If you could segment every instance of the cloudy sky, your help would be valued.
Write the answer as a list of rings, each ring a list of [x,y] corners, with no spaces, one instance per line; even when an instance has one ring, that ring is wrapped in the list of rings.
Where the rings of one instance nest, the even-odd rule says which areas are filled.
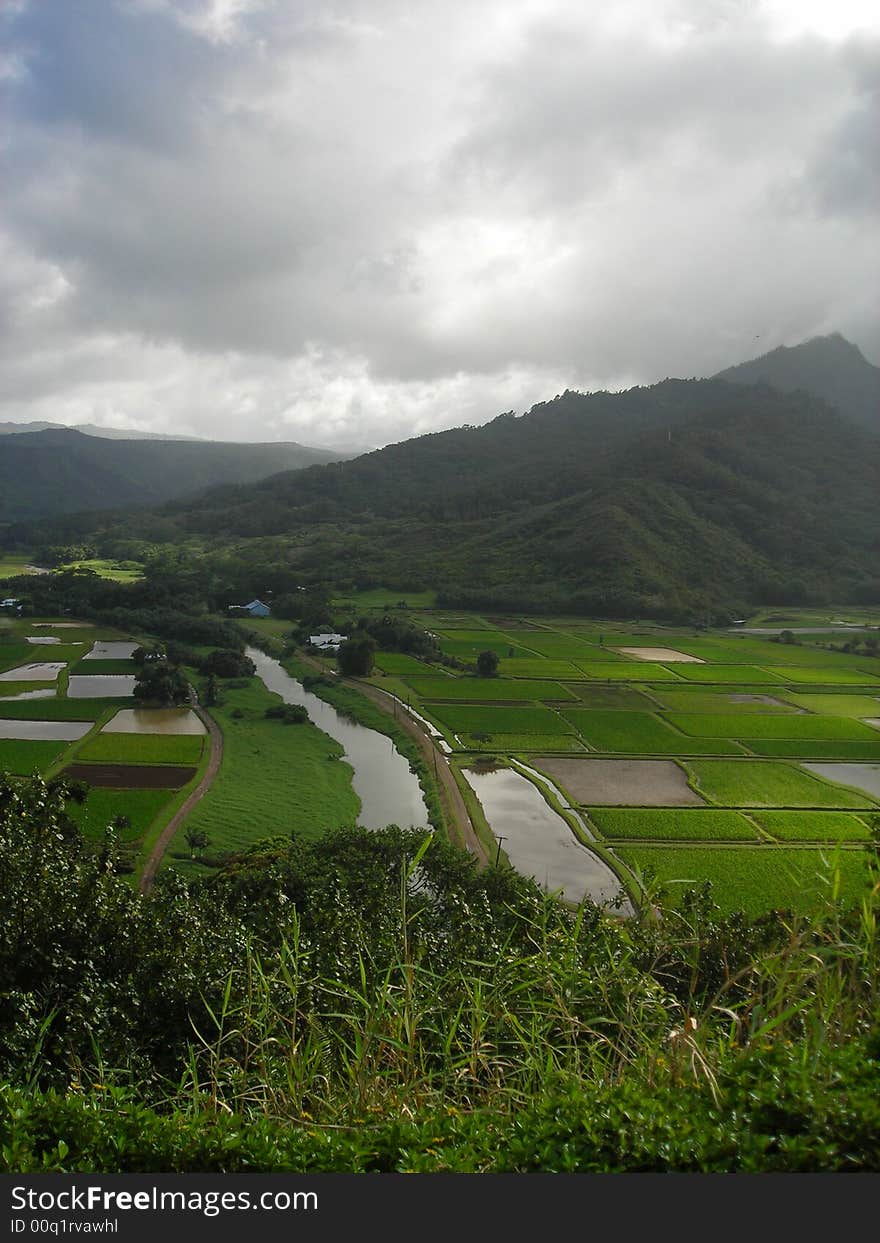
[[[0,21],[4,208],[0,225],[0,420],[88,422],[227,439],[292,440],[328,446],[372,446],[525,408],[568,387],[589,390],[709,373],[780,345],[838,329],[880,363],[880,129],[880,11],[873,0],[22,0],[5,0]]]

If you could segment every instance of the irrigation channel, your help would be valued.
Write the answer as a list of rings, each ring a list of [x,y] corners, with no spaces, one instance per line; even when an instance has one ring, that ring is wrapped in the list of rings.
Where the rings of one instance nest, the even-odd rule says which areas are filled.
[[[392,823],[404,828],[429,826],[428,814],[417,778],[410,768],[409,763],[395,748],[391,739],[342,715],[338,710],[308,691],[285,671],[278,661],[256,648],[248,647],[246,653],[256,666],[256,672],[269,690],[278,694],[285,703],[302,705],[307,709],[311,722],[344,746],[345,758],[354,770],[352,785],[361,802],[360,825],[376,830]]]

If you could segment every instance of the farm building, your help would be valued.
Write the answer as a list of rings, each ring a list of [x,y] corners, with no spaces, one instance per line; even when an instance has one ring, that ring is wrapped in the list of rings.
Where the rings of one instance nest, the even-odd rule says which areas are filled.
[[[253,617],[267,617],[270,613],[270,607],[258,599],[256,599],[244,605],[232,605],[228,606],[228,611],[236,613],[245,613]]]
[[[310,645],[323,651],[336,652],[342,642],[346,641],[348,636],[334,633],[323,633],[309,636]]]

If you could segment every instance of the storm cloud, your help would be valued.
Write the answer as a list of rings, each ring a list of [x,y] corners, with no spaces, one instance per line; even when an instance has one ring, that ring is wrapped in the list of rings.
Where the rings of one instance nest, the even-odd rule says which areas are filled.
[[[0,237],[1,419],[105,423],[231,439],[286,439],[342,447],[378,445],[437,428],[480,422],[571,388],[614,388],[675,375],[704,375],[772,348],[836,330],[878,356],[880,26],[870,4],[718,0],[623,0],[612,5],[574,0],[336,0],[18,0],[4,9],[5,209]]]

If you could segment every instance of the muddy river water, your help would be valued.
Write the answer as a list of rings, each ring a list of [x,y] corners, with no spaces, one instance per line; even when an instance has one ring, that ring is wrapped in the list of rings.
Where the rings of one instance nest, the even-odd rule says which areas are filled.
[[[246,654],[255,664],[257,673],[269,690],[279,694],[285,703],[302,705],[307,709],[311,722],[344,746],[346,760],[354,770],[352,785],[362,804],[358,822],[368,828],[380,828],[392,823],[404,827],[428,825],[428,816],[419,784],[406,759],[399,754],[388,737],[348,719],[334,708],[307,690],[284,670],[280,663],[256,648],[248,648]],[[296,729],[290,729],[291,745],[295,745]]]

